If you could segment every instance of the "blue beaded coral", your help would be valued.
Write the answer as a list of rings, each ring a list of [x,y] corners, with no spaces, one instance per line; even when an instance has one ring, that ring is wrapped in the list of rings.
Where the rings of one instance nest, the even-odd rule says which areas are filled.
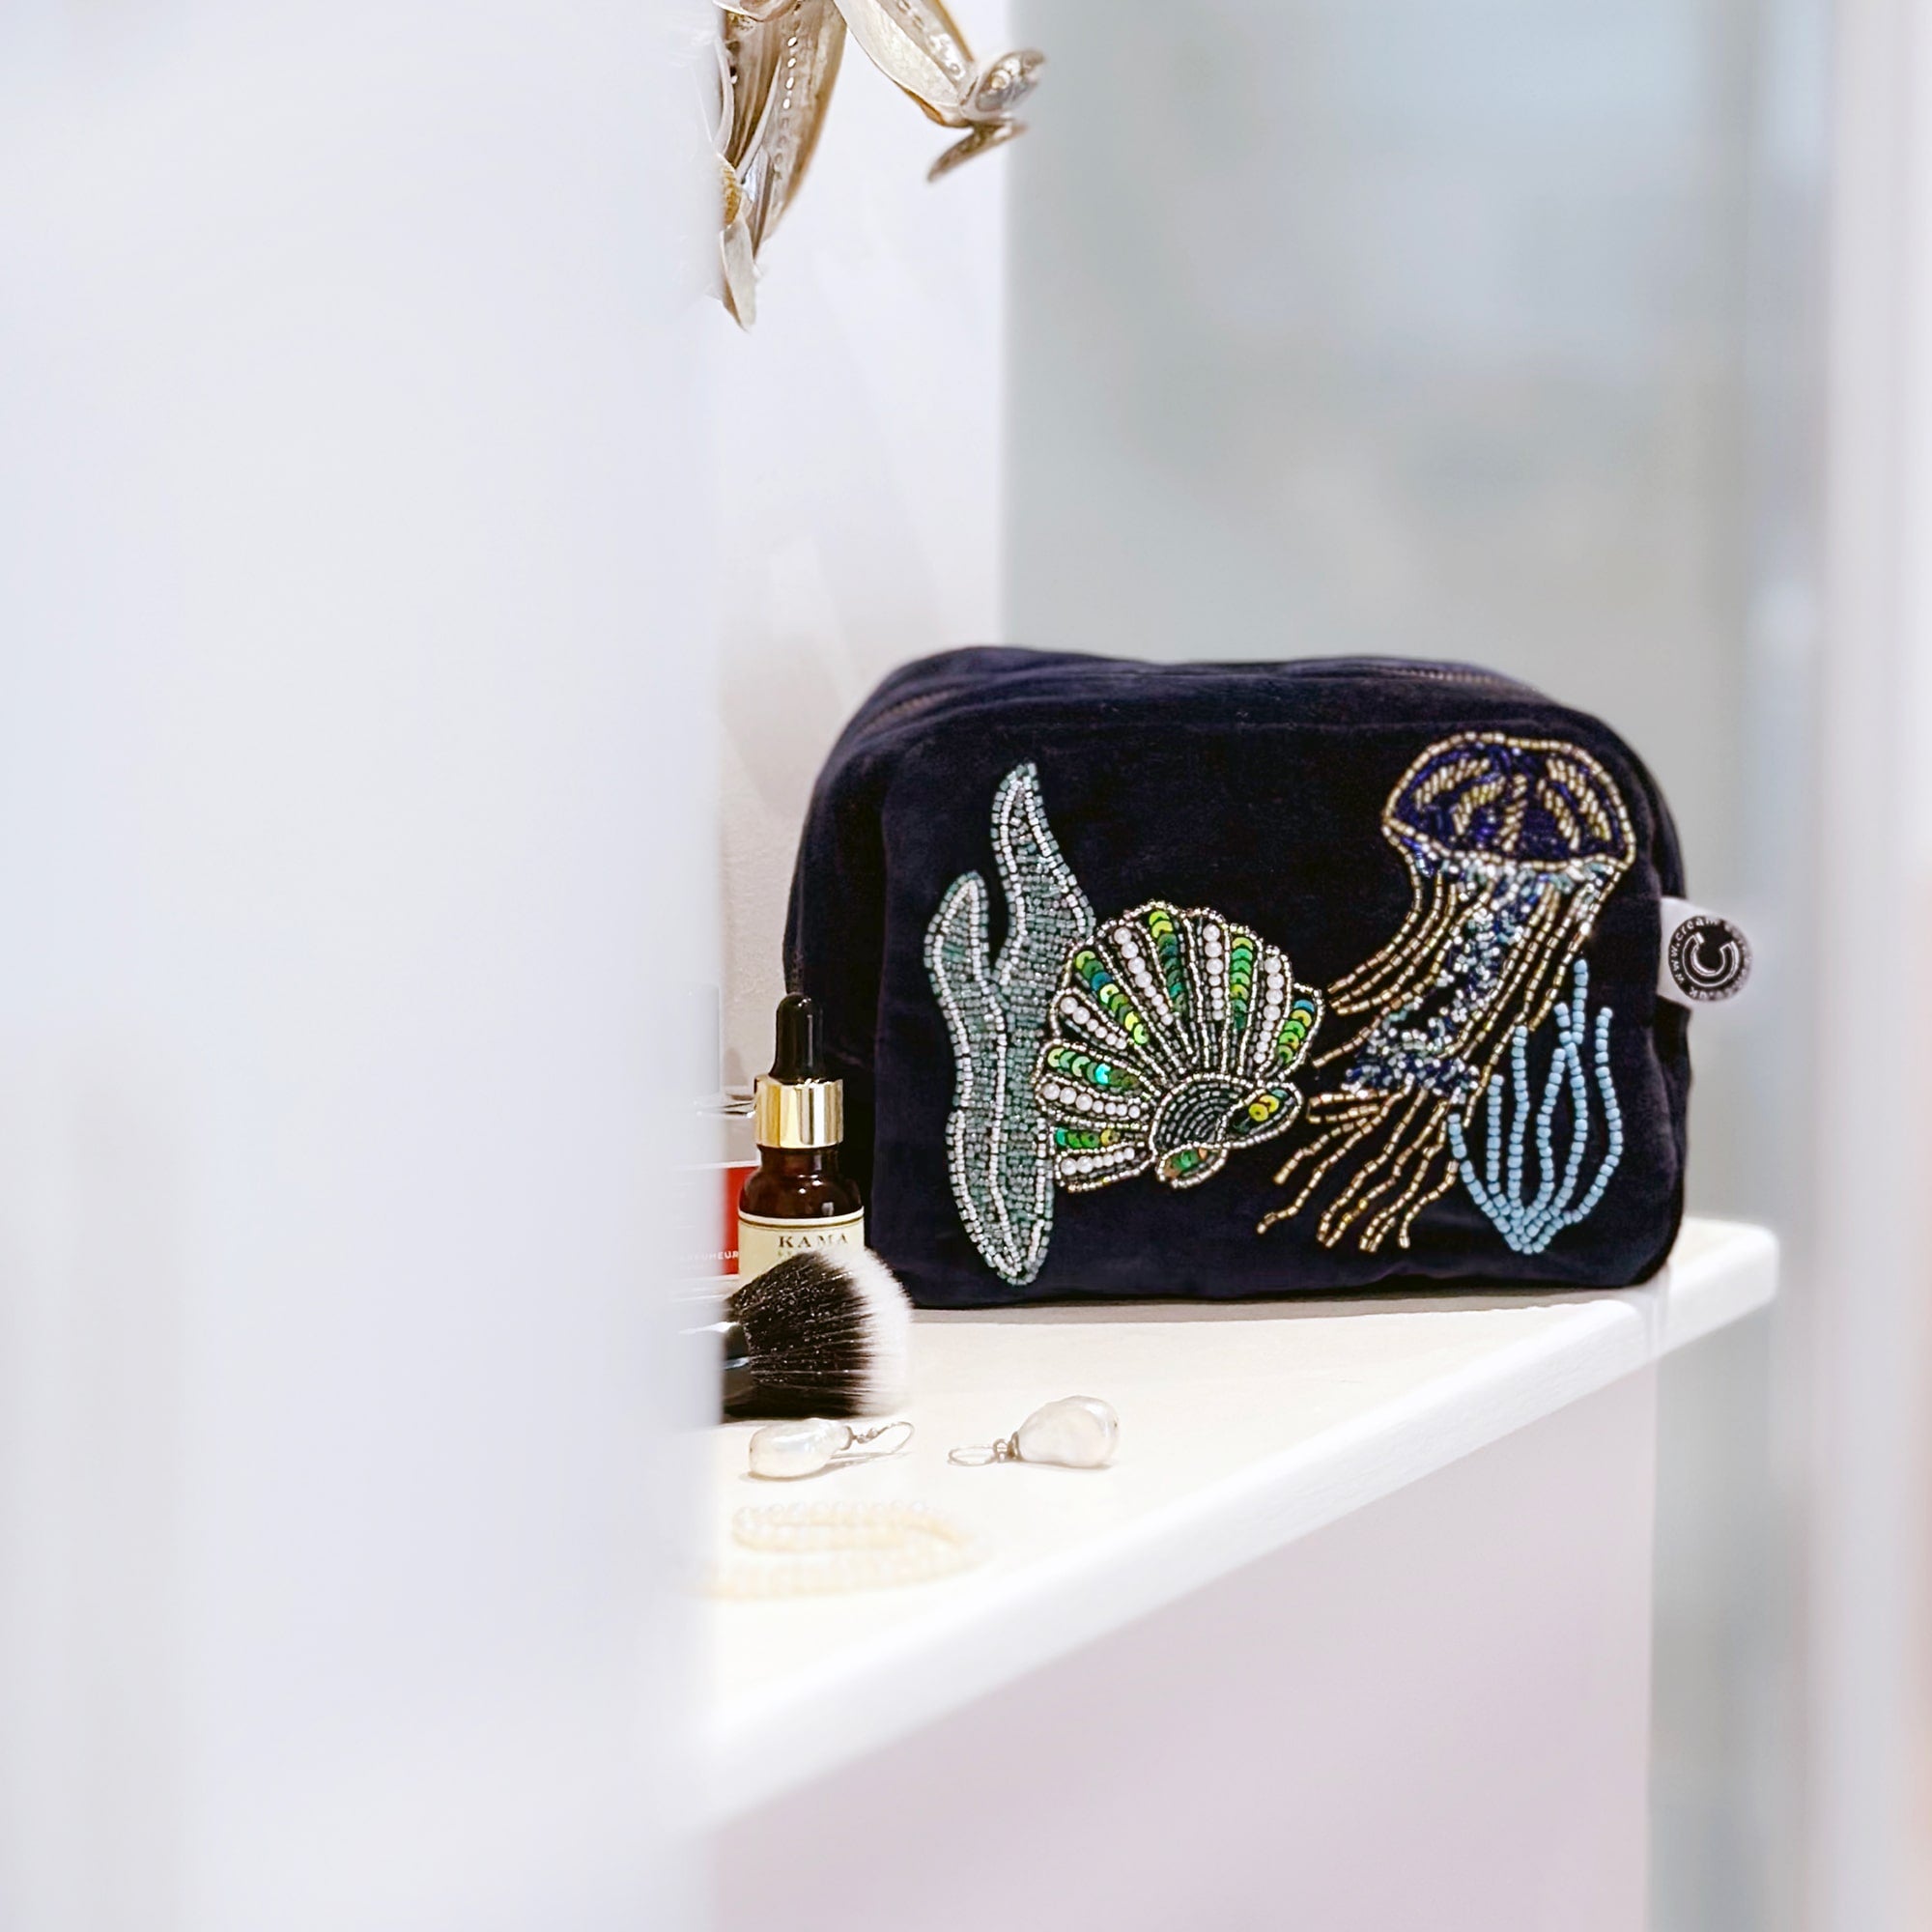
[[[1585,1014],[1589,969],[1580,959],[1575,965],[1572,1001],[1551,1007],[1557,1037],[1534,1117],[1535,1193],[1526,1195],[1533,1088],[1528,1063],[1529,1029],[1518,1026],[1511,1037],[1509,1093],[1513,1102],[1505,1139],[1503,1086],[1500,1075],[1492,1079],[1487,1092],[1487,1158],[1480,1174],[1466,1148],[1464,1116],[1452,1111],[1446,1122],[1451,1151],[1465,1188],[1513,1252],[1539,1254],[1561,1233],[1584,1220],[1600,1201],[1622,1156],[1624,1129],[1609,1063],[1610,1009],[1600,1009],[1592,1031]],[[1604,1147],[1595,1175],[1579,1199],[1577,1192],[1593,1126],[1586,1055],[1604,1112]],[[1568,1146],[1560,1164],[1554,1138],[1559,1107],[1567,1099]]]

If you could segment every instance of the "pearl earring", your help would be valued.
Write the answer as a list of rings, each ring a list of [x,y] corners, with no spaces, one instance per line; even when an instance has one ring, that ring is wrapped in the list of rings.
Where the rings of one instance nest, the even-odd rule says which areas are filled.
[[[1033,1412],[1009,1437],[995,1443],[952,1449],[949,1461],[974,1466],[1011,1460],[1079,1468],[1097,1468],[1111,1463],[1118,1446],[1120,1425],[1117,1411],[1101,1398],[1074,1396],[1051,1401]]]
[[[775,1480],[794,1480],[817,1474],[837,1462],[866,1460],[896,1453],[910,1440],[914,1424],[902,1418],[865,1430],[856,1430],[844,1422],[818,1417],[770,1423],[754,1432],[749,1443],[750,1473],[756,1477]],[[866,1448],[896,1430],[905,1432],[890,1448]]]

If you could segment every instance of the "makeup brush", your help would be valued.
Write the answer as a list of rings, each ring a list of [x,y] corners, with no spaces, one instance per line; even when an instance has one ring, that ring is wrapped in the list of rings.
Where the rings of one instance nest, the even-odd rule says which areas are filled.
[[[728,1297],[717,1329],[724,1347],[723,1408],[725,1418],[849,1417],[881,1412],[900,1405],[907,1389],[910,1345],[910,1301],[888,1265],[868,1249],[843,1245],[801,1252],[745,1282]]]

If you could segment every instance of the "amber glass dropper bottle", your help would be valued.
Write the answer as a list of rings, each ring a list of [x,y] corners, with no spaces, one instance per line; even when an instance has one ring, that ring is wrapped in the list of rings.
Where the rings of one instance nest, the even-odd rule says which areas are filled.
[[[843,1119],[843,1082],[826,1076],[821,1058],[817,1015],[810,998],[792,994],[778,1005],[774,1065],[754,1082],[754,1122],[761,1165],[745,1181],[739,1200],[739,1277],[747,1280],[793,1255],[813,1248],[865,1245],[863,1200],[857,1183],[843,1174],[840,1163]]]

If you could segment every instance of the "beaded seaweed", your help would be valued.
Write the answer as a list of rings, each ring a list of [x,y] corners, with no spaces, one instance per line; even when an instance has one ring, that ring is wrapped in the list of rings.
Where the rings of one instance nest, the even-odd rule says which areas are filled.
[[[948,889],[927,929],[924,952],[927,973],[949,1030],[954,1057],[955,1091],[947,1129],[949,1174],[963,1226],[978,1251],[1001,1278],[1018,1286],[1034,1280],[1044,1262],[1052,1224],[1054,1165],[1052,1128],[1034,1094],[1032,1075],[1065,958],[1094,928],[1093,910],[1055,840],[1039,799],[1037,768],[1029,761],[1009,771],[997,789],[992,815],[992,840],[1009,925],[997,961],[990,961],[987,889],[980,872],[964,873]]]

